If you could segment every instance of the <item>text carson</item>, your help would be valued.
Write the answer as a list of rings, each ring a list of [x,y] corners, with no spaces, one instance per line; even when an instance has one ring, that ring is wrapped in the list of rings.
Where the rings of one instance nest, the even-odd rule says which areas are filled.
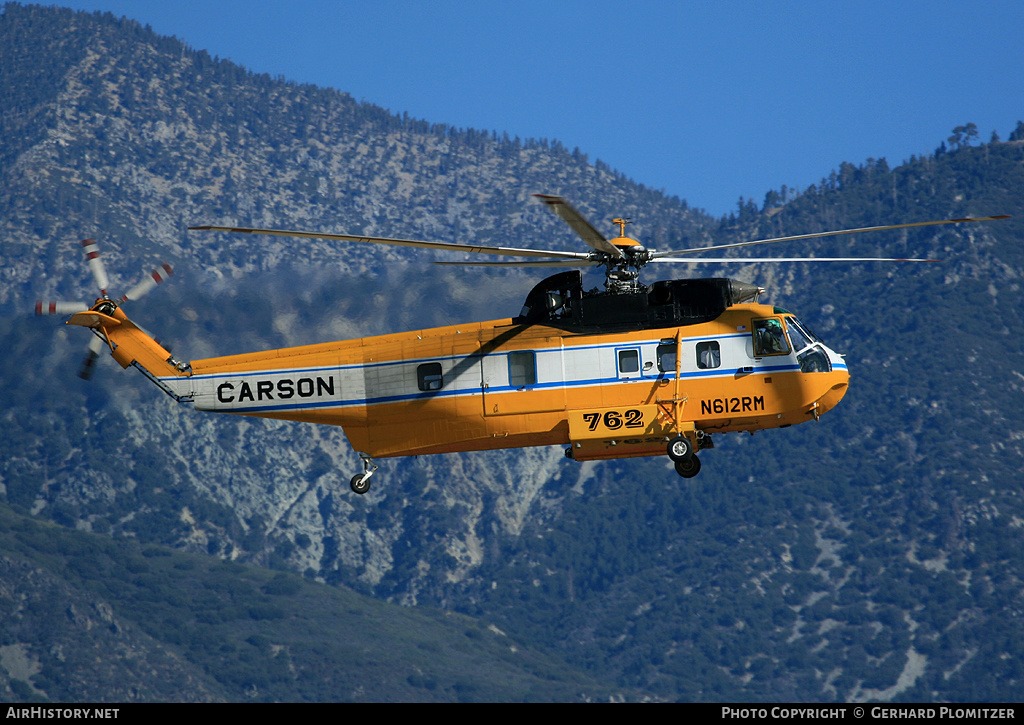
[[[220,403],[245,402],[253,402],[278,399],[289,399],[298,396],[304,398],[327,395],[332,396],[336,393],[333,377],[318,377],[314,378],[306,377],[295,380],[286,378],[275,381],[265,380],[257,380],[251,384],[246,381],[237,383],[224,382],[217,387],[217,398]]]

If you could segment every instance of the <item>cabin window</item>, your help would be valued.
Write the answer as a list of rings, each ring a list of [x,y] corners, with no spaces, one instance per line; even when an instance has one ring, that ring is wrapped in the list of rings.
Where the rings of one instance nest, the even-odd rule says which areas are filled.
[[[618,373],[620,378],[632,378],[639,377],[641,373],[640,350],[637,348],[618,349],[617,354]]]
[[[418,386],[421,391],[433,391],[440,390],[443,386],[443,382],[442,367],[440,363],[433,362],[421,364],[417,368],[417,376]]]
[[[618,351],[619,369],[620,373],[634,373],[638,372],[640,368],[639,363],[639,351],[635,349],[627,349]]]
[[[781,320],[777,318],[753,319],[753,344],[755,357],[785,354],[789,353],[790,349],[783,329]]]
[[[718,341],[709,341],[705,342],[697,343],[696,350],[697,365],[698,369],[715,369],[721,367],[721,361],[720,346]]]
[[[676,369],[676,362],[677,344],[662,344],[658,346],[656,351],[659,371],[663,373],[668,372],[675,373]]]
[[[510,386],[517,389],[532,386],[536,384],[537,377],[536,362],[536,356],[534,352],[513,352],[508,355],[509,367],[509,378]]]

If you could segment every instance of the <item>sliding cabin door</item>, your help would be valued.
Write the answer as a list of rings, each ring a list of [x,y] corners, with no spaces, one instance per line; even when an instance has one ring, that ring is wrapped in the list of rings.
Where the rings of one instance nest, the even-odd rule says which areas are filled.
[[[566,404],[565,396],[564,361],[561,337],[537,339],[535,348],[527,350],[503,350],[486,354],[482,359],[482,381],[484,416],[494,416],[549,412],[565,410]]]

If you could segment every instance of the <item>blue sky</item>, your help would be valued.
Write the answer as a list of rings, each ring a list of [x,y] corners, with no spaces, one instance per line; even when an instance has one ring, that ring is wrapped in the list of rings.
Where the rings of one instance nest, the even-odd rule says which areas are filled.
[[[1024,115],[1024,1],[862,0],[858,2],[630,0],[545,1],[445,0],[277,0],[77,0],[55,4],[128,16],[191,45],[259,72],[338,89],[397,113],[457,127],[507,132],[512,136],[555,139],[605,162],[639,183],[677,195],[717,216],[732,211],[741,195],[761,202],[768,190],[786,186],[804,189],[846,161],[859,164],[870,158],[886,158],[891,165],[934,150],[960,124],[975,122],[985,142],[995,130],[1004,140]]]

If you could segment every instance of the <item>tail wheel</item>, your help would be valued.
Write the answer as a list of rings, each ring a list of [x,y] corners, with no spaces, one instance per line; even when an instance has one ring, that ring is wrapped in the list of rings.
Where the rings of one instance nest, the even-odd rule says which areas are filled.
[[[674,462],[676,471],[681,477],[689,479],[694,477],[700,472],[701,466],[700,460],[696,455],[692,455],[687,459]]]
[[[669,457],[676,463],[692,458],[694,454],[694,447],[690,439],[684,436],[677,436],[668,443],[667,450]]]
[[[366,494],[370,489],[370,485],[369,477],[365,474],[357,474],[350,480],[350,486],[353,492],[360,495]]]

